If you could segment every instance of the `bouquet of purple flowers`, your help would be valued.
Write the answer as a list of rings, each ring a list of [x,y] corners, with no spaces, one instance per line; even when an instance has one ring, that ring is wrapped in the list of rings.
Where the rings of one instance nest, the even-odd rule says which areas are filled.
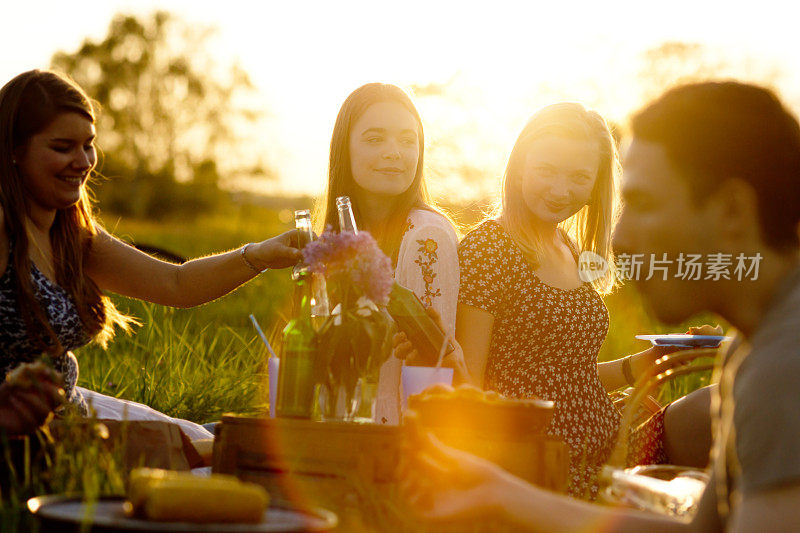
[[[362,296],[377,306],[386,306],[394,279],[390,260],[379,248],[374,238],[366,230],[355,234],[351,232],[335,233],[328,229],[319,238],[303,248],[303,257],[311,272],[322,274],[334,297],[344,308],[353,307]]]
[[[369,418],[380,367],[391,352],[391,339],[394,324],[386,309],[393,282],[392,262],[379,248],[374,238],[367,231],[334,233],[329,228],[316,240],[306,245],[303,250],[303,258],[310,271],[324,276],[333,310],[331,316],[318,331],[318,380],[323,386],[322,396],[327,399],[326,416],[351,419],[357,412]]]

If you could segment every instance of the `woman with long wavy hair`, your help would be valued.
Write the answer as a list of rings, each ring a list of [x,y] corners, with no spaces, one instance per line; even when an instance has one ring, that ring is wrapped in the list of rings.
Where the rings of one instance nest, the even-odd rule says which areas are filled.
[[[78,366],[73,350],[93,340],[104,345],[113,336],[115,325],[127,331],[133,320],[118,311],[103,290],[168,306],[190,307],[218,298],[249,280],[267,267],[282,268],[296,263],[300,253],[292,246],[293,232],[258,243],[250,243],[239,249],[176,265],[152,258],[107,233],[94,219],[87,186],[97,161],[95,142],[95,112],[91,101],[81,88],[63,76],[49,71],[32,70],[16,76],[0,90],[0,371],[3,377],[21,363],[30,362],[46,352],[62,375],[67,399],[86,413],[88,399],[102,418],[120,418],[125,411],[133,418],[166,418],[148,407],[77,388]],[[182,421],[182,428],[193,438],[208,438],[212,435],[196,424]]]

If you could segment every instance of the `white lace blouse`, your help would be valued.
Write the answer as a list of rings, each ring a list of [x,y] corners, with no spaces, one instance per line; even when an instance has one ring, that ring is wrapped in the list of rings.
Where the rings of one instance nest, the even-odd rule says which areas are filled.
[[[412,290],[426,306],[431,306],[440,313],[444,325],[452,336],[454,332],[459,285],[458,238],[450,222],[438,213],[422,209],[415,209],[410,212],[399,250],[395,278],[398,283]],[[376,423],[396,425],[400,420],[400,398],[401,390],[400,375],[402,362],[391,356],[381,368],[376,405]]]

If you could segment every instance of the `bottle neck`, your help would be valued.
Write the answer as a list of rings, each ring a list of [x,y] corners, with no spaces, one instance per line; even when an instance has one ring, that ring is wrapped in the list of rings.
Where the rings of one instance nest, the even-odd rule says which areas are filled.
[[[340,231],[347,232],[358,233],[357,226],[355,222],[353,213],[348,204],[347,208],[339,208],[339,219]]]
[[[340,231],[358,233],[358,229],[355,221],[351,203],[349,197],[343,196],[336,199],[336,203],[339,221]]]

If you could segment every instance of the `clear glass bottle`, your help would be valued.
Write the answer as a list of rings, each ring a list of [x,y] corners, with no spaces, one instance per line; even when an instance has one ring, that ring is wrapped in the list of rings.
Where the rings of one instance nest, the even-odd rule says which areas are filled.
[[[330,309],[325,278],[321,273],[311,273],[306,264],[301,262],[293,268],[292,278],[298,282],[302,277],[306,279],[304,287],[309,299],[312,321],[315,327],[319,327],[330,314]],[[305,209],[295,211],[295,226],[298,231],[298,247],[300,250],[315,239],[312,229],[310,210]],[[301,298],[302,294],[296,297]]]
[[[359,232],[355,221],[350,199],[348,196],[341,196],[336,198],[336,204],[338,213],[340,232],[352,232],[356,234]]]
[[[310,209],[303,209],[294,211],[295,226],[298,231],[298,248],[301,249],[314,240],[314,236],[312,228]]]

